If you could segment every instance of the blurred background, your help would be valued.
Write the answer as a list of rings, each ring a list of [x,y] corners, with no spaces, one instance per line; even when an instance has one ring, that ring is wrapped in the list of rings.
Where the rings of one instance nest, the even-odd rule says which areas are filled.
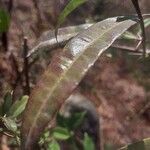
[[[92,100],[95,104],[101,117],[101,123],[103,135],[103,142],[107,148],[114,147],[114,149],[119,146],[145,138],[150,136],[150,57],[143,61],[136,56],[129,55],[126,51],[122,51],[116,48],[110,48],[109,51],[102,56],[89,71],[76,90]],[[18,71],[22,70],[23,62],[23,43],[24,37],[27,37],[29,50],[37,44],[38,39],[44,31],[50,30],[54,29],[59,15],[68,2],[70,0],[43,0],[45,1],[37,0],[0,0],[0,7],[8,11],[10,15],[10,24],[9,29],[5,34],[0,32],[0,95],[1,99],[8,90],[14,90],[14,99],[23,94],[22,88],[25,84],[17,80],[23,80],[19,79]],[[135,14],[135,10],[130,0],[91,0],[77,9],[68,17],[63,26],[67,26],[99,21],[108,17],[126,15]],[[42,55],[31,67],[29,72],[30,78],[30,84],[31,88],[36,84],[37,79],[46,67],[50,60],[53,54],[61,50],[60,48],[51,52],[46,55]],[[146,0],[139,0],[142,13],[146,14],[150,13],[150,1]],[[150,28],[148,26],[146,30],[147,36],[147,45],[150,45],[149,40],[150,36],[149,32]],[[136,47],[134,43],[133,48]]]

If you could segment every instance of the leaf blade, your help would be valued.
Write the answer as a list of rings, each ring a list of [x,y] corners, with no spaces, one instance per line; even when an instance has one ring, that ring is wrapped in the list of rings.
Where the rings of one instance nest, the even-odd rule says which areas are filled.
[[[59,26],[63,23],[68,15],[74,10],[78,7],[86,2],[88,0],[70,0],[69,2],[59,16],[57,25],[55,31],[55,35],[57,38],[57,34]]]
[[[8,30],[10,22],[10,17],[8,13],[8,11],[7,13],[4,9],[0,9],[0,33],[5,32]]]
[[[55,139],[60,140],[66,140],[70,138],[71,137],[71,133],[65,128],[61,127],[55,127],[52,132],[52,135]]]
[[[5,94],[4,101],[2,109],[3,107],[3,115],[5,115],[8,111],[10,108],[12,104],[12,93],[8,92]]]
[[[88,135],[89,134],[85,133],[84,136],[83,144],[84,150],[95,150],[95,146],[93,141],[92,140]]]
[[[27,149],[33,146],[37,142],[40,135],[44,128],[47,124],[49,120],[51,120],[59,108],[66,98],[71,94],[72,90],[76,87],[87,71],[94,63],[98,58],[115,40],[118,37],[126,30],[136,22],[129,20],[121,22],[116,22],[116,18],[110,18],[112,19],[107,19],[94,25],[80,33],[67,44],[62,52],[53,58],[51,63],[48,68],[42,76],[36,87],[34,89],[31,94],[30,99],[25,112],[24,117],[22,129],[22,137],[23,135],[22,142],[22,146]]]
[[[21,114],[24,110],[28,100],[28,96],[23,96],[21,99],[21,100],[15,102],[11,107],[8,113],[6,114],[9,116],[13,118],[14,118]]]

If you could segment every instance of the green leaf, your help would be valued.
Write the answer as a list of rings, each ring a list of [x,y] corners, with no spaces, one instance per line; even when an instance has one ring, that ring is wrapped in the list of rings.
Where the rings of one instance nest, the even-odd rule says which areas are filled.
[[[0,10],[0,33],[5,32],[7,31],[9,27],[10,19],[9,15],[5,10],[1,9]]]
[[[60,147],[57,141],[56,140],[52,140],[52,142],[48,144],[48,150],[60,150]]]
[[[84,150],[95,150],[94,142],[92,140],[88,135],[89,134],[85,133],[84,136],[83,144]]]
[[[148,139],[145,139],[141,141],[128,145],[120,149],[121,150],[149,150],[150,148],[150,138],[146,138]]]
[[[80,113],[76,113],[72,115],[72,120],[74,120],[73,126],[73,130],[74,129],[80,126],[82,123],[85,117],[86,113],[87,112],[82,112]]]
[[[22,127],[22,141],[23,147],[27,149],[33,147],[34,144],[40,136],[50,120],[52,120],[54,116],[59,109],[64,100],[69,97],[69,96],[79,83],[89,69],[107,48],[109,48],[114,41],[125,31],[131,26],[136,23],[134,21],[128,20],[121,22],[116,22],[117,18],[111,18],[103,21],[99,22],[78,34],[76,37],[72,38],[61,52],[57,55],[52,58],[51,63],[43,74],[31,93],[30,99],[24,114],[23,122]]]
[[[146,18],[144,21],[144,25],[146,29],[149,25],[150,27],[150,18]],[[143,33],[142,32],[140,26],[137,27],[138,33],[139,34]]]
[[[64,21],[69,14],[78,7],[87,1],[88,0],[70,0],[69,2],[61,13],[58,19],[58,26],[60,26]]]
[[[139,37],[138,37],[132,33],[128,31],[127,31],[121,36],[123,39],[134,40],[139,40]]]
[[[72,135],[66,128],[61,127],[57,127],[53,129],[52,134],[53,137],[58,140],[65,140],[69,139]]]
[[[71,130],[75,129],[80,126],[83,121],[86,114],[86,112],[82,112],[80,113],[75,113],[73,114],[69,117],[64,117],[60,114],[57,114],[57,125],[63,127],[68,128],[66,129]]]
[[[12,104],[12,93],[8,92],[7,92],[4,97],[3,110],[3,115],[5,115],[9,110]]]
[[[17,129],[17,123],[16,125],[15,121],[8,117],[2,117],[2,120],[4,124],[8,130],[13,132],[16,133]]]
[[[69,2],[59,16],[58,21],[55,32],[56,38],[57,36],[57,34],[59,26],[63,23],[68,15],[74,10],[81,5],[87,1],[88,0],[70,0]]]
[[[25,108],[29,97],[27,96],[23,96],[21,99],[21,100],[16,101],[11,107],[7,115],[13,118],[17,117],[23,112]]]

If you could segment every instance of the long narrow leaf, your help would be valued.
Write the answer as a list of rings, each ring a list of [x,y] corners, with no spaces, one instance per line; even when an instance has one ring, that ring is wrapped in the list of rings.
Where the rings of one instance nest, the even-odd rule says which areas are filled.
[[[68,98],[71,93],[75,88],[81,80],[88,70],[94,63],[98,58],[115,40],[117,38],[126,30],[136,22],[129,20],[120,22],[116,22],[116,18],[110,18],[96,24],[90,27],[79,34],[75,37],[67,44],[62,52],[53,57],[52,62],[42,76],[33,90],[30,96],[27,107],[25,111],[23,123],[22,128],[22,149],[34,149],[34,145],[35,145],[44,129],[48,123],[54,116],[66,98]]]
[[[70,2],[69,2],[61,13],[58,19],[58,21],[55,32],[56,38],[57,36],[57,32],[59,27],[65,20],[68,15],[74,10],[81,5],[87,1],[88,0],[70,0]]]
[[[47,31],[42,34],[38,41],[37,45],[31,49],[32,50],[28,53],[28,57],[30,57],[34,58],[38,57],[39,54],[43,53],[48,50],[49,51],[55,48],[62,46],[64,46],[64,44],[73,37],[77,35],[78,33],[79,32],[85,29],[86,29],[92,25],[93,24],[84,24],[82,25],[72,26],[61,28],[59,28],[57,38],[57,39],[56,41],[55,35],[55,31],[53,30]]]

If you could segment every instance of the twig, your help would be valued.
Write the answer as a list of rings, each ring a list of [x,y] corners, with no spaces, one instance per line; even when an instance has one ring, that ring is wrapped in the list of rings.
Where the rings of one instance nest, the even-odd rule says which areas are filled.
[[[13,7],[13,0],[9,0],[8,9],[9,14],[10,12],[10,17],[11,15],[11,14]]]
[[[140,21],[140,24],[142,32],[142,39],[143,53],[143,57],[147,56],[146,55],[146,35],[145,30],[144,23],[143,19],[144,20],[140,9],[138,0],[131,0],[134,6]]]
[[[3,48],[4,48],[4,51],[7,52],[8,50],[8,32],[3,32],[2,35],[1,39]]]
[[[12,61],[12,69],[13,67],[16,73],[16,78],[15,83],[12,84],[12,86],[14,93],[13,91],[13,96],[14,96],[16,88],[19,82],[20,82],[22,86],[23,81],[22,83],[22,74],[19,70],[18,63],[13,53],[11,53],[10,58]]]
[[[24,70],[23,68],[24,72],[25,81],[24,94],[25,94],[29,95],[30,93],[29,77],[28,62],[28,57],[27,59],[28,50],[27,39],[25,36],[24,40],[23,49],[24,55],[23,53],[24,63]]]

